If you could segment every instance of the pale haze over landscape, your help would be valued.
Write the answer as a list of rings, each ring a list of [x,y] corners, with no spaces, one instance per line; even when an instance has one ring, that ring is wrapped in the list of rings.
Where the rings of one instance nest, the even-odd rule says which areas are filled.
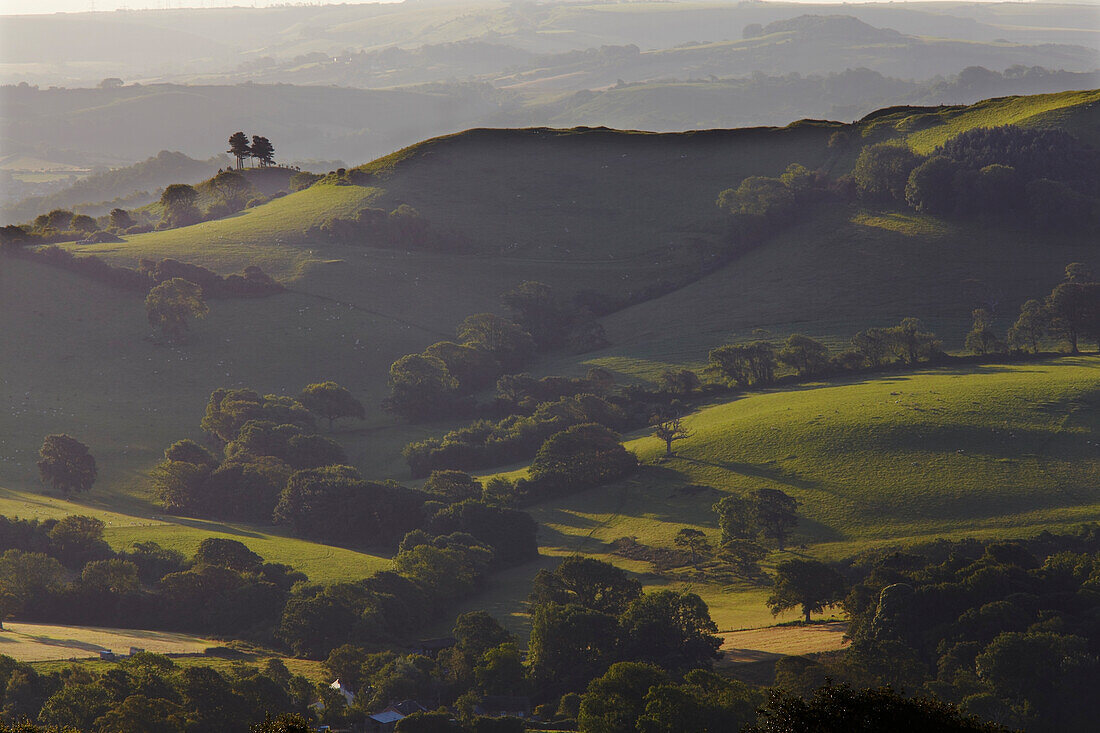
[[[204,8],[227,7],[264,7],[294,5],[301,5],[305,6],[323,4],[318,2],[289,3],[278,0],[257,0],[253,2],[242,2],[230,0],[137,0],[131,2],[118,2],[114,0],[0,0],[0,14],[19,14],[67,12],[110,11],[122,9],[137,10],[152,9]],[[852,4],[845,0],[786,0],[786,2],[824,4]],[[1080,5],[1100,5],[1100,0],[1080,0]],[[365,4],[374,0],[346,0],[346,4]],[[952,0],[921,0],[925,2],[949,2]],[[971,0],[975,2],[995,2],[998,0]],[[448,2],[446,0],[436,0],[435,4]],[[1033,0],[1033,2],[1042,2],[1045,0]]]

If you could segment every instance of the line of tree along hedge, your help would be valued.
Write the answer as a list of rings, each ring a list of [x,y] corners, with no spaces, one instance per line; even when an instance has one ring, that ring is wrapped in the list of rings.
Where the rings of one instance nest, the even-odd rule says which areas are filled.
[[[420,353],[405,355],[391,365],[389,384],[392,393],[383,403],[384,409],[411,420],[426,420],[470,412],[473,406],[470,395],[493,384],[498,377],[512,375],[533,359],[537,351],[565,346],[578,353],[607,345],[603,330],[587,308],[564,301],[546,284],[527,281],[502,295],[502,301],[513,314],[513,321],[491,313],[479,313],[468,316],[456,327],[455,341],[436,342]]]
[[[478,704],[488,706],[495,696],[522,697],[519,706],[526,705],[529,696],[542,703],[534,709],[544,722],[564,718],[561,729],[574,730],[579,715],[582,730],[620,730],[596,726],[595,721],[625,694],[644,698],[650,686],[660,684],[664,694],[698,695],[693,710],[714,720],[749,722],[762,695],[741,683],[727,681],[707,671],[715,660],[720,642],[704,601],[692,593],[668,591],[642,593],[640,585],[620,569],[599,561],[573,556],[552,570],[539,571],[532,593],[533,629],[526,660],[521,656],[516,639],[485,611],[466,612],[456,619],[453,631],[454,645],[438,650],[419,650],[401,656],[393,652],[371,653],[371,649],[353,644],[334,647],[324,664],[327,672],[364,693],[329,724],[351,726],[364,722],[366,714],[394,699],[413,698],[431,707],[449,705],[459,726],[473,726]],[[647,711],[652,720],[670,727],[654,730],[679,730],[676,711],[653,708]],[[639,673],[651,684],[627,691],[618,683]],[[619,717],[633,729],[634,718]]]
[[[200,285],[206,297],[257,297],[275,294],[284,291],[283,286],[269,276],[258,266],[247,266],[241,274],[220,275],[204,267],[167,258],[158,262],[146,259],[140,261],[139,270],[111,265],[95,255],[78,256],[69,250],[53,245],[36,249],[5,247],[4,252],[37,261],[82,275],[120,289],[145,292],[159,284],[175,278],[180,278]]]
[[[548,438],[539,449],[528,471],[528,478],[519,478],[508,491],[517,502],[532,503],[606,484],[628,476],[638,468],[638,458],[624,447],[618,434],[602,425],[595,423],[575,425]]]
[[[444,469],[472,470],[511,463],[533,457],[547,438],[572,426],[587,423],[597,423],[612,429],[623,429],[628,421],[622,410],[596,395],[583,394],[541,404],[530,416],[512,415],[497,422],[482,420],[449,432],[440,438],[430,438],[407,445],[401,453],[409,465],[414,478],[425,477],[431,470]]]
[[[209,665],[181,665],[166,656],[142,651],[102,670],[76,666],[58,671],[44,672],[6,656],[0,656],[0,701],[6,718],[25,722],[0,725],[3,733],[132,733],[149,730],[158,733],[186,733],[190,731],[223,731],[227,733],[247,733],[271,715],[307,716],[318,693],[317,687],[303,676],[292,674],[281,660],[271,658],[261,667],[242,665],[222,670]]]
[[[533,345],[530,335],[510,321],[494,314],[484,313],[469,316],[455,329],[458,342],[444,341],[431,345],[421,353],[403,356],[391,365],[389,383],[391,394],[383,403],[384,409],[411,420],[433,419],[461,412],[468,412],[471,407],[468,395],[490,384],[506,371],[518,369],[533,357]]]
[[[793,163],[778,177],[753,176],[743,179],[737,187],[724,190],[719,194],[716,203],[719,208],[730,215],[731,233],[742,245],[741,249],[760,243],[767,237],[797,222],[800,215],[820,205],[837,199],[843,186],[833,182],[822,171],[811,171],[798,163]]]
[[[339,583],[325,586],[300,584],[295,587],[283,610],[278,629],[279,638],[297,653],[322,658],[341,645],[348,644],[374,649],[410,638],[429,623],[437,619],[456,601],[469,595],[479,587],[493,559],[492,549],[464,533],[425,538],[411,537],[393,558],[393,571],[383,571],[361,581]]]
[[[385,248],[418,249],[461,253],[471,250],[471,244],[463,237],[436,231],[417,209],[407,204],[401,204],[389,212],[384,209],[368,207],[358,211],[353,218],[334,217],[309,229],[307,236],[312,239],[322,239],[334,243]]]
[[[297,652],[324,656],[332,647],[351,642],[371,646],[405,641],[446,610],[449,604],[473,592],[491,566],[527,560],[537,553],[534,522],[526,514],[463,502],[438,513],[429,528],[446,534],[417,531],[404,538],[393,560],[393,568],[358,582],[324,586],[310,585],[304,575],[287,566],[267,562],[238,540],[206,538],[191,559],[152,543],[137,543],[123,552],[113,552],[103,539],[103,521],[77,515],[43,522],[0,518],[0,619],[11,617],[50,623],[163,629],[229,636],[278,647],[284,643]],[[491,538],[479,543],[474,534]]]
[[[136,543],[122,552],[112,551],[104,540],[104,522],[94,518],[76,515],[43,522],[0,518],[0,618],[14,617],[52,623],[164,629],[236,636],[266,643],[275,642],[273,630],[291,585],[307,578],[286,565],[268,563],[237,541],[214,538],[204,540],[191,560],[151,542]]]
[[[708,356],[708,370],[728,385],[739,387],[764,386],[776,383],[780,378],[781,368],[786,367],[786,374],[799,378],[810,378],[866,369],[876,369],[890,364],[911,365],[943,359],[942,342],[916,318],[905,318],[896,326],[864,329],[851,338],[849,350],[832,354],[827,346],[803,334],[792,334],[780,345],[764,340],[725,345],[713,349]],[[677,375],[669,375],[674,382],[682,378]]]

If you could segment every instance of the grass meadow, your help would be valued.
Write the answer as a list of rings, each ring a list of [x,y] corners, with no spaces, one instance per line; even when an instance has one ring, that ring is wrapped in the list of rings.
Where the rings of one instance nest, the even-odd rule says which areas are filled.
[[[756,581],[712,577],[689,568],[657,573],[650,564],[613,555],[610,542],[628,536],[647,546],[672,548],[674,535],[683,527],[700,528],[714,545],[720,538],[711,506],[724,495],[764,488],[778,488],[799,500],[800,525],[787,552],[772,552],[764,568],[797,554],[838,560],[874,548],[900,547],[941,538],[1028,536],[1044,529],[1066,529],[1100,517],[1100,444],[1093,439],[1100,421],[1100,359],[1086,356],[1009,366],[993,365],[935,369],[755,393],[698,410],[684,421],[694,436],[676,444],[676,456],[665,459],[663,442],[643,433],[627,436],[626,445],[643,460],[641,471],[623,482],[538,505],[530,510],[540,524],[541,561],[496,577],[487,598],[502,614],[519,609],[535,570],[573,552],[612,562],[636,574],[647,588],[680,587],[699,593],[708,603],[720,630],[751,628],[774,622],[764,605],[767,588]],[[526,618],[514,615],[511,621],[521,630]],[[794,620],[798,614],[785,614],[778,621]]]
[[[719,268],[702,255],[725,237],[714,198],[747,175],[777,175],[792,161],[844,174],[854,154],[826,146],[834,126],[805,124],[783,129],[653,135],[605,131],[478,131],[429,141],[367,166],[371,187],[319,185],[215,222],[78,249],[118,264],[169,256],[229,272],[256,264],[283,280],[289,291],[269,298],[216,300],[186,346],[168,347],[149,339],[141,298],[29,260],[4,258],[0,271],[0,514],[47,517],[81,512],[102,517],[114,547],[151,539],[189,554],[206,535],[238,538],[269,560],[295,565],[317,581],[361,577],[388,564],[387,558],[288,538],[270,528],[163,517],[150,496],[147,474],[168,444],[183,437],[201,439],[199,424],[209,393],[219,387],[252,387],[264,393],[296,394],[307,383],[334,378],[367,404],[368,420],[338,426],[334,435],[367,478],[407,478],[401,446],[455,426],[449,423],[409,426],[380,411],[390,362],[449,336],[465,315],[500,309],[499,294],[524,280],[539,279],[566,293],[584,289],[624,296],[673,273],[695,272],[696,282],[602,318],[611,344],[597,353],[560,355],[532,366],[534,373],[577,373],[601,364],[625,380],[650,381],[670,366],[702,364],[709,349],[727,341],[802,332],[840,348],[855,331],[919,316],[957,351],[976,303],[995,303],[1001,331],[1024,299],[1049,293],[1067,262],[1095,257],[1092,242],[957,224],[898,211],[828,211]],[[630,480],[535,507],[542,547],[540,561],[496,576],[468,608],[486,608],[523,629],[522,604],[533,572],[574,551],[611,560],[638,574],[647,587],[689,587],[704,596],[725,631],[771,623],[759,581],[714,579],[689,570],[657,574],[646,564],[610,556],[608,542],[623,536],[666,547],[680,527],[699,527],[718,540],[710,505],[725,493],[774,486],[797,497],[803,518],[793,552],[838,559],[871,547],[943,537],[1013,536],[1095,519],[1100,509],[1098,449],[1093,440],[1100,373],[1095,356],[1016,365],[934,369],[750,394],[699,410],[687,419],[694,434],[666,461],[656,440],[642,433],[626,437],[646,465]],[[906,136],[919,150],[968,127],[1006,123],[1094,125],[1096,93],[1068,93],[939,110],[934,120],[895,112],[860,124],[884,138]],[[477,254],[440,254],[309,242],[308,227],[367,205],[389,207],[411,203],[436,227],[465,236]],[[101,474],[92,492],[69,502],[42,496],[34,463],[44,434],[66,432],[89,444]]]
[[[164,654],[196,654],[216,643],[209,640],[181,633],[92,627],[60,626],[30,623],[6,622],[4,632],[0,634],[0,653],[20,661],[57,661],[78,658],[97,658],[101,652],[112,652],[118,655],[127,655],[131,647],[141,648],[149,652]]]

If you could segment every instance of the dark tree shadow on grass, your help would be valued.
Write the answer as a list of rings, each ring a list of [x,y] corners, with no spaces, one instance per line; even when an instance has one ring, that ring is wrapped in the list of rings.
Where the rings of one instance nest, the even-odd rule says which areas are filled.
[[[815,482],[791,474],[780,468],[760,464],[708,461],[694,458],[678,457],[679,459],[689,463],[719,468],[742,476],[766,480],[802,490],[816,490],[821,487]]]
[[[169,515],[159,516],[159,520],[172,524],[177,524],[192,528],[210,532],[249,538],[263,538],[263,535],[255,531],[236,527],[214,520],[207,520]],[[272,526],[272,533],[281,535],[276,528]]]

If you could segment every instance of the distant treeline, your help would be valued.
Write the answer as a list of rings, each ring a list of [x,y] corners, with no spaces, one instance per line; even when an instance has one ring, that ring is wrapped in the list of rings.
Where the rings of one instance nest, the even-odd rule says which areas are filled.
[[[78,213],[100,216],[121,205],[141,206],[157,199],[157,191],[173,183],[196,183],[209,177],[213,171],[228,162],[228,156],[221,155],[205,160],[196,160],[182,153],[163,150],[157,155],[129,166],[103,171],[96,171],[61,191],[46,195],[29,197],[0,209],[0,221],[17,222],[32,219],[41,212],[59,209],[73,209]]]

